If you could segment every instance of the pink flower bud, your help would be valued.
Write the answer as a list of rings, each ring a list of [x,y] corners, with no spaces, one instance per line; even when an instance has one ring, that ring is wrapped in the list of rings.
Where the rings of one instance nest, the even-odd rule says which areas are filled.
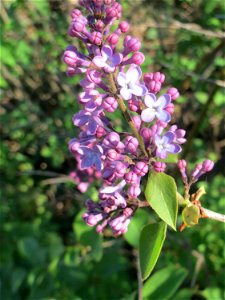
[[[96,135],[97,138],[101,138],[106,135],[106,132],[104,128],[100,126],[99,126],[96,131],[95,137]]]
[[[131,60],[133,64],[140,65],[144,62],[145,58],[144,54],[140,52],[135,52],[132,57]]]
[[[186,166],[187,164],[185,160],[178,160],[178,163],[177,164],[179,169],[182,170],[186,170]]]
[[[153,165],[155,171],[158,172],[164,172],[166,168],[166,164],[163,162],[155,162]]]
[[[128,172],[127,174],[125,174],[124,178],[127,183],[128,184],[132,184],[132,185],[137,183],[138,182],[138,178],[137,174],[132,171]]]
[[[158,81],[161,83],[163,83],[165,80],[165,75],[163,73],[157,72],[155,73],[153,73],[153,80]]]
[[[94,44],[97,45],[101,45],[102,39],[102,34],[99,32],[94,31],[94,32],[91,33],[90,41]]]
[[[202,169],[202,164],[197,164],[195,167],[195,168],[192,173],[191,176],[196,179],[199,178],[199,175]]]
[[[119,36],[115,33],[113,33],[109,35],[107,39],[107,40],[112,47],[115,47],[117,44],[119,40]]]
[[[211,171],[212,170],[214,166],[214,162],[210,160],[205,160],[202,165],[202,171],[207,172]]]
[[[133,51],[138,51],[141,47],[141,41],[140,43],[139,39],[135,38],[132,38],[128,40],[127,45],[127,47],[131,50],[129,51],[135,52]]]
[[[72,26],[74,30],[80,33],[81,31],[82,33],[84,29],[86,24],[85,23],[84,19],[80,17],[78,18],[77,18],[73,21]]]
[[[149,141],[151,137],[151,129],[147,128],[142,128],[140,132],[141,135],[145,141],[149,142]]]
[[[116,18],[117,18],[118,13],[117,9],[114,8],[114,7],[110,7],[106,9],[106,13],[107,17],[111,19]]]
[[[64,62],[69,66],[74,67],[76,66],[77,56],[77,55],[74,50],[66,50],[64,53],[63,58]]]
[[[113,112],[117,109],[118,105],[118,103],[114,97],[107,97],[106,99],[105,97],[103,104],[103,108],[108,112]]]
[[[131,119],[133,123],[137,129],[138,130],[139,130],[141,125],[142,121],[139,115],[134,115],[136,116],[132,116]]]
[[[138,143],[139,144],[137,139],[131,136],[128,136],[126,137],[124,142],[126,151],[130,152],[131,153],[136,153],[138,147]]]
[[[117,146],[120,141],[120,138],[119,134],[118,134],[115,132],[110,132],[105,138],[103,141],[103,142],[105,146],[113,148]]]
[[[129,23],[125,21],[122,21],[121,23],[120,21],[119,28],[120,29],[122,33],[126,33],[129,29]]]
[[[117,151],[113,149],[109,149],[108,153],[107,154],[107,158],[111,161],[115,161],[119,159],[120,157],[120,155]]]
[[[71,18],[74,19],[75,19],[81,16],[82,15],[80,10],[78,9],[74,9],[71,13]]]
[[[145,162],[141,161],[139,162],[137,162],[134,167],[133,170],[137,175],[142,177],[143,176],[147,174],[148,170],[148,166]]]
[[[147,88],[148,86],[149,91],[155,94],[159,92],[161,89],[161,83],[157,81],[152,80],[148,85]]]
[[[87,70],[86,77],[88,81],[93,83],[98,84],[101,82],[101,76],[100,72],[97,71],[92,69],[88,69],[90,70]]]
[[[127,169],[127,165],[119,161],[120,162],[117,162],[115,170],[115,175],[120,178],[122,178],[126,173]]]
[[[134,112],[138,111],[139,107],[140,109],[139,102],[137,100],[133,99],[129,100],[128,101],[128,106],[130,110]]]
[[[98,20],[95,25],[95,27],[98,31],[102,32],[105,26],[105,24],[100,20]]]
[[[172,101],[176,100],[180,95],[178,90],[177,89],[172,87],[171,89],[170,87],[167,91],[167,95],[168,93],[171,97]]]
[[[175,104],[171,103],[165,107],[165,110],[171,114],[171,116],[174,112],[174,105]]]
[[[128,189],[128,196],[132,198],[136,198],[141,194],[141,190],[139,185],[131,185]]]

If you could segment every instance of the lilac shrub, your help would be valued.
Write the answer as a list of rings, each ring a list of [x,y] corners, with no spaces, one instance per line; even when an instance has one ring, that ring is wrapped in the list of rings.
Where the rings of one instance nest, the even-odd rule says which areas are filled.
[[[178,90],[171,86],[165,94],[161,92],[165,79],[165,75],[159,72],[143,74],[140,66],[144,62],[145,56],[140,50],[142,45],[139,39],[128,35],[129,25],[126,21],[120,21],[122,9],[120,4],[114,0],[79,0],[80,5],[86,10],[86,16],[78,9],[74,9],[71,14],[71,22],[68,33],[73,38],[79,39],[85,47],[85,51],[81,53],[75,46],[69,45],[64,53],[63,59],[67,66],[67,75],[72,77],[82,73],[83,79],[79,82],[83,90],[77,97],[82,109],[73,116],[73,124],[80,129],[79,136],[69,141],[69,148],[77,161],[77,170],[69,175],[76,180],[80,191],[85,192],[91,183],[96,179],[101,180],[101,187],[99,191],[99,201],[95,202],[89,198],[86,202],[86,211],[83,216],[84,221],[90,226],[96,226],[97,233],[103,233],[106,227],[110,227],[114,236],[124,234],[127,230],[132,217],[142,201],[138,197],[143,194],[141,187],[142,179],[149,173],[164,173],[167,166],[166,160],[169,154],[176,155],[182,151],[182,144],[186,143],[185,130],[172,123],[174,111],[174,102],[179,96]],[[212,169],[213,162],[206,160],[192,172],[190,181],[188,181],[186,173],[186,164],[185,160],[179,160],[178,166],[187,191],[192,183],[196,182],[200,176]],[[131,132],[116,132],[109,118],[111,113],[119,109],[122,111]],[[188,200],[188,192],[185,199]]]

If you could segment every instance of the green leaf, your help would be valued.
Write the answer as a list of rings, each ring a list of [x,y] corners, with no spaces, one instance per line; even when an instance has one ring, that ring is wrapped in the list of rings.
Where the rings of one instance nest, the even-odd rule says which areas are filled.
[[[140,262],[141,271],[143,280],[147,279],[154,267],[157,261],[163,245],[166,236],[166,232],[167,226],[164,222],[158,222],[160,223],[155,223],[146,225],[143,229],[140,236],[139,250]]]
[[[181,267],[169,266],[171,267],[164,268],[158,271],[152,275],[144,285],[143,290],[143,298],[146,299],[150,300],[161,299],[166,300],[171,299],[171,298],[175,293],[186,277],[188,273],[189,272],[185,269]]]
[[[159,215],[159,217],[175,230],[176,230],[176,223],[178,207],[178,203],[176,195],[177,190],[175,181],[172,177],[163,173],[151,172],[149,176],[145,192],[146,199],[155,212]]]
[[[177,163],[178,161],[178,154],[168,154],[166,158],[164,159],[160,159],[158,160],[166,163]]]
[[[132,219],[130,224],[129,225],[128,231],[124,236],[128,243],[132,245],[133,247],[138,248],[140,235],[142,228],[150,221],[150,217],[148,212],[142,209],[138,209]]]

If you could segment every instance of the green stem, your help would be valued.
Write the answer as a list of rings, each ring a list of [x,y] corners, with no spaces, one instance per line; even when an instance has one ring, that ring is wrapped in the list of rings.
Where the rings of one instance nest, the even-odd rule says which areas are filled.
[[[139,143],[141,149],[145,156],[148,157],[148,154],[145,148],[144,142],[143,139],[136,128],[131,118],[126,106],[123,101],[118,95],[118,91],[112,74],[109,74],[108,77],[110,88],[113,94],[116,99],[121,110],[131,129],[134,135],[137,139]]]

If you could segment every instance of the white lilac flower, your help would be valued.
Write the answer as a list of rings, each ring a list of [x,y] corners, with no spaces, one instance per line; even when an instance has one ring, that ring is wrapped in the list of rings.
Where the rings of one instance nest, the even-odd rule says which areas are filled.
[[[121,87],[120,92],[120,94],[124,100],[128,100],[132,98],[132,95],[140,96],[144,96],[147,92],[147,88],[143,85],[139,84],[139,81],[141,77],[142,73],[140,67],[132,65],[128,70],[126,73],[120,71],[117,77],[117,81],[120,87]]]
[[[171,102],[171,98],[170,95],[166,94],[162,95],[157,99],[155,95],[151,93],[147,95],[146,94],[144,101],[147,108],[142,111],[141,115],[141,119],[145,122],[150,122],[155,118],[156,118],[161,121],[168,123],[171,119],[171,115],[165,109],[167,105]]]

